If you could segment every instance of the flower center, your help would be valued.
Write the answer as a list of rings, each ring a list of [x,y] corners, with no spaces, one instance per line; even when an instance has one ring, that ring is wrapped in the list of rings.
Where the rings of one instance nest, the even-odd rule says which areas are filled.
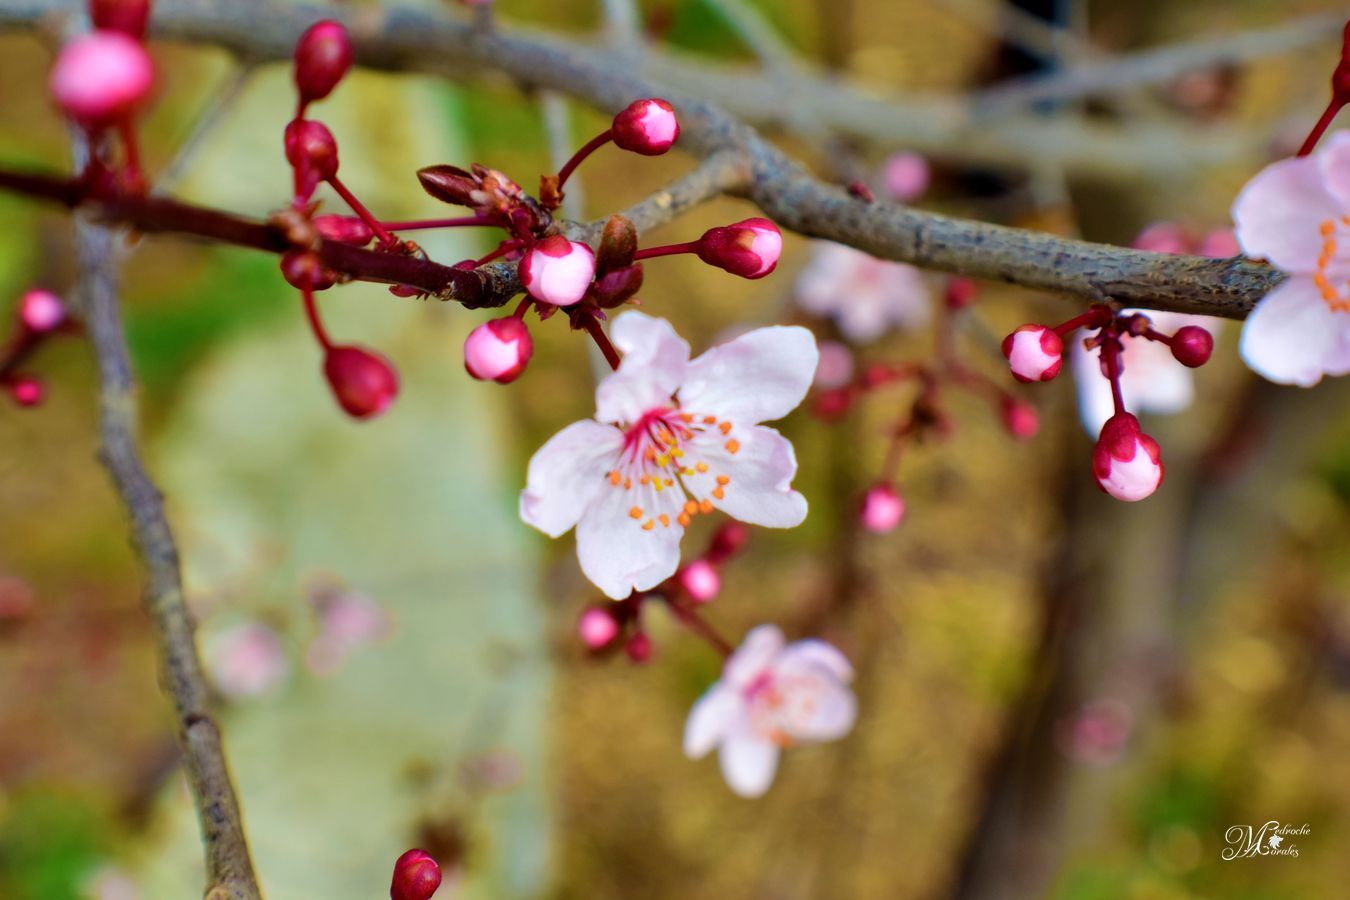
[[[1338,227],[1350,227],[1350,216],[1343,216],[1338,220],[1324,220],[1319,227],[1322,238],[1322,247],[1318,258],[1313,280],[1320,292],[1324,302],[1331,310],[1339,312],[1350,312],[1350,291],[1343,293],[1336,281],[1346,282],[1345,273],[1332,273],[1331,266],[1336,257],[1338,247],[1337,238]],[[1345,283],[1345,287],[1350,288],[1350,283]]]
[[[712,513],[715,500],[723,500],[731,480],[728,475],[715,472],[698,447],[713,436],[727,453],[734,455],[740,450],[740,442],[730,435],[734,424],[711,415],[699,416],[674,407],[650,409],[624,431],[624,445],[615,466],[605,476],[611,486],[633,495],[627,515],[645,531],[653,531],[657,526],[670,527],[673,521],[687,527],[695,515]]]

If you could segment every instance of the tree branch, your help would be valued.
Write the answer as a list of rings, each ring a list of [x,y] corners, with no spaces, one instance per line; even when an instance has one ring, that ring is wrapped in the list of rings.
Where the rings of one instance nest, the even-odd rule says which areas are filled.
[[[80,277],[80,294],[88,335],[96,356],[100,382],[100,458],[130,515],[132,536],[147,569],[146,607],[158,640],[164,686],[174,702],[179,741],[202,832],[207,876],[207,900],[256,900],[260,898],[238,804],[225,757],[220,731],[211,713],[208,689],[194,641],[194,626],[184,598],[176,543],[165,514],[162,496],[148,474],[137,452],[137,409],[133,377],[120,316],[117,280],[117,237],[107,229],[87,222],[77,223],[76,254]]]

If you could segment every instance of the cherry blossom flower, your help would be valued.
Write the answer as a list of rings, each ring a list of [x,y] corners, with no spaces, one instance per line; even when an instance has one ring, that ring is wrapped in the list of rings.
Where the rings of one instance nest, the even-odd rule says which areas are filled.
[[[612,341],[625,354],[620,367],[597,386],[597,417],[572,424],[550,439],[531,459],[520,503],[521,519],[554,538],[576,527],[578,557],[583,572],[611,598],[624,599],[633,591],[653,588],[678,570],[681,537],[693,516],[718,509],[741,521],[773,528],[800,525],[807,512],[806,500],[790,486],[797,467],[792,445],[775,430],[758,424],[783,417],[800,403],[809,388],[819,358],[814,339],[806,328],[777,326],[757,329],[689,361],[690,347],[666,321],[631,310],[614,319]]]
[[[1324,375],[1338,376],[1350,372],[1350,212],[1350,133],[1341,132],[1330,137],[1320,150],[1308,156],[1282,160],[1264,168],[1241,191],[1232,207],[1237,239],[1245,255],[1265,259],[1291,276],[1258,303],[1243,325],[1240,352],[1248,366],[1271,381],[1308,387],[1318,383]]]
[[[695,703],[687,720],[683,748],[689,758],[701,758],[717,746],[722,773],[733,792],[745,797],[758,797],[768,789],[776,772],[780,749],[798,743],[820,742],[840,738],[852,728],[856,717],[856,698],[847,686],[854,676],[850,663],[836,648],[820,640],[805,640],[787,644],[781,631],[773,624],[755,627],[725,663],[721,678]]]
[[[225,696],[234,699],[257,697],[271,691],[287,677],[290,668],[281,639],[274,630],[259,622],[251,621],[235,625],[219,632],[206,642],[204,655],[207,671],[217,689]]]
[[[796,291],[798,305],[809,314],[833,318],[843,336],[856,343],[867,343],[876,340],[891,328],[906,330],[923,327],[929,320],[931,311],[928,286],[919,270],[909,265],[882,260],[848,246],[831,242],[818,242],[811,260],[798,276]]]
[[[318,633],[305,649],[306,666],[319,675],[332,675],[342,667],[350,653],[364,645],[387,639],[393,631],[393,623],[388,612],[366,594],[331,586],[324,586],[314,591],[309,598],[318,619]]]

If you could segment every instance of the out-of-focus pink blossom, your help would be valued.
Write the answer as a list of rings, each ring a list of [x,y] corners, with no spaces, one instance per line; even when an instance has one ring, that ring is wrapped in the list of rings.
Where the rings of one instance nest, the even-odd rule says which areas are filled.
[[[60,327],[67,319],[68,314],[65,304],[56,294],[45,290],[35,289],[26,292],[20,299],[19,310],[20,322],[31,332],[38,334],[48,333]]]
[[[609,609],[598,607],[591,607],[586,609],[578,619],[577,630],[584,644],[591,650],[598,650],[608,646],[618,637],[620,631],[619,624]]]
[[[798,305],[810,314],[833,319],[844,337],[855,343],[869,343],[892,328],[907,330],[926,326],[931,314],[931,301],[928,286],[919,270],[911,266],[878,259],[848,246],[831,242],[817,242],[811,259],[799,276],[795,288]]]
[[[232,699],[244,699],[256,697],[271,692],[289,675],[290,667],[281,638],[274,630],[259,622],[251,621],[229,627],[213,635],[206,641],[204,651],[206,669],[213,684],[220,693]]]
[[[904,500],[894,487],[888,484],[878,484],[869,489],[864,495],[860,513],[860,522],[865,529],[874,533],[886,533],[895,529],[902,521],[905,509]]]
[[[827,340],[819,342],[820,361],[816,371],[814,382],[817,387],[827,389],[839,388],[851,382],[855,369],[854,353],[843,343]]]
[[[714,599],[720,591],[721,578],[715,567],[706,560],[699,559],[693,561],[681,569],[677,575],[678,582],[692,599],[699,603],[707,603]]]
[[[887,191],[893,199],[903,203],[907,203],[921,197],[928,189],[931,179],[931,171],[928,161],[921,154],[910,152],[902,152],[891,155],[883,164],[882,177]]]
[[[329,675],[340,669],[351,652],[365,645],[387,639],[393,631],[393,624],[388,612],[371,598],[359,592],[326,586],[312,593],[310,598],[318,623],[318,632],[306,648],[305,659],[310,669],[318,674]]]
[[[120,31],[96,31],[77,38],[62,47],[51,74],[50,90],[57,103],[70,118],[86,126],[101,127],[128,119],[146,102],[154,84],[155,70],[148,54],[141,43]]]
[[[1111,698],[1093,700],[1060,722],[1057,729],[1058,744],[1062,752],[1069,757],[1091,765],[1109,765],[1119,759],[1133,731],[1134,714],[1128,705]]]

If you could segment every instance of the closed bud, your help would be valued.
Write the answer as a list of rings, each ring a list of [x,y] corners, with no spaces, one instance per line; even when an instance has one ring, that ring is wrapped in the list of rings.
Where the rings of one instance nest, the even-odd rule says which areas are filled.
[[[612,309],[625,303],[637,294],[641,288],[644,280],[644,273],[641,263],[636,263],[625,268],[612,270],[596,279],[591,289],[594,301],[603,309]]]
[[[846,388],[825,389],[816,394],[813,406],[813,410],[817,416],[827,421],[835,421],[841,418],[851,409],[853,398],[853,392]]]
[[[439,866],[429,854],[419,849],[412,849],[401,855],[395,863],[390,895],[391,900],[429,900],[440,886],[442,877]]]
[[[22,407],[35,407],[42,403],[46,395],[45,384],[35,377],[22,375],[14,378],[4,385],[15,402]]]
[[[365,246],[373,239],[374,234],[370,227],[358,217],[328,214],[314,217],[313,224],[322,238],[336,242],[358,246]]]
[[[632,662],[642,664],[650,661],[654,653],[654,647],[652,642],[645,632],[638,631],[632,634],[625,643],[624,651]]]
[[[585,244],[571,241],[561,235],[555,235],[536,243],[526,252],[519,266],[519,275],[521,282],[531,296],[537,300],[557,306],[569,306],[581,300],[589,288],[595,273],[595,253]]]
[[[945,300],[947,308],[953,310],[959,310],[971,306],[976,300],[978,293],[978,285],[973,279],[958,276],[948,279],[945,292]]]
[[[20,322],[25,329],[34,334],[43,334],[51,332],[62,326],[67,321],[68,313],[65,305],[57,295],[47,290],[34,289],[27,292],[21,298],[18,309]]]
[[[325,19],[309,27],[301,36],[296,45],[294,57],[294,77],[302,105],[327,97],[345,75],[352,63],[353,53],[351,42],[345,27],[337,22]]]
[[[905,507],[903,499],[890,484],[882,483],[874,486],[865,493],[860,512],[860,522],[866,530],[876,533],[888,533],[899,525],[903,518]]]
[[[743,550],[749,539],[749,529],[742,523],[732,520],[724,523],[715,532],[705,557],[712,565],[720,565]]]
[[[756,279],[770,274],[776,266],[782,250],[782,234],[774,223],[764,218],[750,218],[734,224],[710,229],[700,239],[697,246],[698,255],[704,262],[745,278]]]
[[[144,37],[150,12],[150,0],[91,0],[88,7],[94,29],[118,31],[138,40]]]
[[[599,650],[608,646],[618,637],[620,629],[618,623],[610,610],[602,607],[591,607],[586,609],[578,619],[577,628],[581,640],[591,650]]]
[[[398,374],[390,362],[378,353],[353,345],[329,347],[324,362],[325,375],[340,406],[351,416],[358,419],[374,418],[383,413],[396,398],[399,388]]]
[[[464,346],[464,360],[466,371],[474,378],[480,380],[491,380],[503,384],[513,381],[525,370],[533,352],[532,338],[524,322],[512,315],[483,323],[473,330],[466,339]]]
[[[118,31],[98,31],[77,38],[62,47],[51,73],[50,92],[67,117],[87,127],[103,127],[128,120],[148,98],[154,83],[154,66],[144,47],[136,40]]]
[[[434,165],[418,170],[417,175],[420,183],[425,191],[434,198],[450,204],[466,206],[478,206],[479,181],[469,172],[454,166],[446,165]]]
[[[1048,381],[1057,376],[1062,368],[1063,343],[1057,333],[1043,325],[1027,324],[1020,327],[1002,341],[1002,352],[1008,360],[1014,378],[1022,382]]]
[[[707,603],[714,599],[720,591],[721,579],[715,567],[706,560],[695,560],[684,567],[676,574],[677,581],[691,599],[698,603]]]
[[[337,275],[330,270],[324,268],[317,252],[292,250],[281,256],[280,267],[284,278],[290,285],[298,290],[321,291],[332,287],[337,281]]]
[[[1004,427],[1011,436],[1018,440],[1028,440],[1035,436],[1039,429],[1039,415],[1034,407],[1012,396],[1004,395],[1000,400],[1000,412]]]
[[[613,121],[612,134],[614,143],[622,149],[643,155],[652,156],[664,154],[677,141],[680,131],[674,108],[665,100],[653,98],[635,101],[618,114]]]
[[[301,197],[308,197],[319,183],[335,177],[339,167],[337,143],[331,132],[321,122],[296,119],[286,126],[284,138],[285,154],[288,161],[298,174]]]
[[[882,175],[887,190],[893,199],[903,203],[907,203],[920,197],[927,191],[931,180],[931,169],[926,159],[921,154],[910,152],[900,152],[887,159],[883,166]]]
[[[1101,489],[1116,499],[1129,502],[1141,500],[1153,494],[1161,483],[1164,472],[1159,446],[1155,440],[1143,433],[1137,419],[1129,413],[1118,413],[1108,420],[1103,427],[1094,451],[1093,462],[1094,474]]]
[[[1171,341],[1171,352],[1175,359],[1187,367],[1196,368],[1205,364],[1211,358],[1214,342],[1212,334],[1206,329],[1200,326],[1188,325],[1177,330]]]

